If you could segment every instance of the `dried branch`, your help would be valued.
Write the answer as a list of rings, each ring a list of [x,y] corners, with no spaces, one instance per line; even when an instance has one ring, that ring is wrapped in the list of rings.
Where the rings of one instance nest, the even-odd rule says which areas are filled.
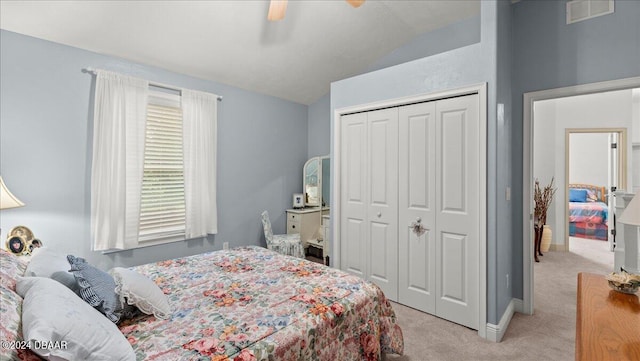
[[[553,187],[554,179],[552,177],[550,184],[541,189],[538,179],[535,180],[534,195],[534,200],[535,204],[534,215],[537,220],[542,224],[546,224],[546,219],[548,210],[553,199],[553,197],[557,189]]]

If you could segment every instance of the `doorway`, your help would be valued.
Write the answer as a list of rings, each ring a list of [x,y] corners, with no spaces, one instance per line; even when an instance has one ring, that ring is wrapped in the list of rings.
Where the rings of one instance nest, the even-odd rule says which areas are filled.
[[[523,296],[522,313],[533,314],[534,307],[533,300],[534,291],[533,272],[534,261],[533,256],[533,182],[535,178],[533,173],[534,161],[534,131],[536,110],[535,109],[537,103],[546,100],[566,98],[581,95],[603,93],[621,90],[629,90],[640,87],[640,77],[631,78],[541,91],[524,94],[523,113]],[[564,146],[560,149],[553,148],[549,159],[554,161],[561,159],[560,163],[564,163],[564,156],[557,157],[556,154],[564,154]],[[564,178],[564,164],[554,172],[558,184],[564,184],[565,180],[560,178]],[[565,213],[561,211],[553,215],[557,224],[564,224]],[[615,122],[619,120],[604,113],[603,118],[609,122],[608,126],[618,127]],[[566,191],[563,187],[558,190],[564,194],[556,194],[557,198],[566,200]],[[577,124],[566,128],[574,128],[585,127],[578,118]],[[556,123],[549,123],[549,131],[556,129]],[[562,230],[563,235],[555,235],[562,239],[566,236]],[[577,107],[576,112],[582,110]]]
[[[566,149],[565,186],[568,202],[564,248],[570,252],[613,269],[614,257],[615,213],[614,215],[615,200],[614,189],[626,189],[627,161],[626,148],[627,132],[625,128],[602,128],[580,128],[578,129],[566,129]]]

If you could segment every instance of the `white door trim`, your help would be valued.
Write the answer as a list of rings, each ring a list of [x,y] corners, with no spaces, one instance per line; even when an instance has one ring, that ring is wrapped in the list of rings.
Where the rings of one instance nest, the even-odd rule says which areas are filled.
[[[341,192],[340,173],[341,128],[340,124],[341,116],[352,113],[367,111],[389,107],[393,107],[471,94],[479,94],[479,130],[478,134],[480,158],[479,171],[480,180],[478,187],[480,196],[479,205],[480,210],[486,210],[487,164],[486,140],[487,136],[487,83],[482,83],[464,87],[431,93],[393,99],[335,109],[333,123],[333,163],[332,182],[333,188],[331,198],[333,204],[339,205]],[[486,273],[487,245],[487,216],[486,211],[480,211],[479,216],[479,239],[478,286],[479,291],[478,300],[478,310],[479,320],[478,335],[483,338],[487,338],[487,323],[486,319],[487,299],[487,277]],[[335,207],[331,209],[332,226],[332,242],[333,266],[340,269],[340,222],[341,216],[340,207]]]
[[[533,252],[532,232],[533,196],[533,151],[532,147],[533,141],[533,105],[536,101],[611,91],[628,89],[640,87],[640,77],[629,78],[588,84],[523,93],[523,208],[522,212],[523,228],[523,314],[533,314],[534,307],[533,300],[534,291]]]

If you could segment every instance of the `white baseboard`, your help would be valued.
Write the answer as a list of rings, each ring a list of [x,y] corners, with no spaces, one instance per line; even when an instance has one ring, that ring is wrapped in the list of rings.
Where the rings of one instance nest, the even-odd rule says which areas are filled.
[[[520,313],[525,313],[524,310],[524,304],[523,300],[514,298],[511,302],[515,303],[514,304],[514,311]]]
[[[502,339],[515,312],[522,312],[523,308],[523,301],[518,299],[512,299],[506,309],[500,320],[498,326],[487,322],[486,331],[486,339],[490,341],[496,342],[500,342]]]
[[[560,251],[564,252],[568,250],[567,249],[566,245],[562,244],[551,244],[549,250],[550,251]]]

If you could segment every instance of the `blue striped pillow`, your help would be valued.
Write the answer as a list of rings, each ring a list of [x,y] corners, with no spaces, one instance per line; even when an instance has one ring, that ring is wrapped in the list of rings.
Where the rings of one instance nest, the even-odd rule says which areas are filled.
[[[112,276],[105,272],[96,268],[88,263],[82,258],[71,255],[67,255],[67,259],[71,266],[70,272],[72,272],[77,282],[80,289],[79,293],[81,298],[106,316],[110,320],[115,323],[119,321],[122,314],[121,304],[118,296],[115,292],[116,285]]]

